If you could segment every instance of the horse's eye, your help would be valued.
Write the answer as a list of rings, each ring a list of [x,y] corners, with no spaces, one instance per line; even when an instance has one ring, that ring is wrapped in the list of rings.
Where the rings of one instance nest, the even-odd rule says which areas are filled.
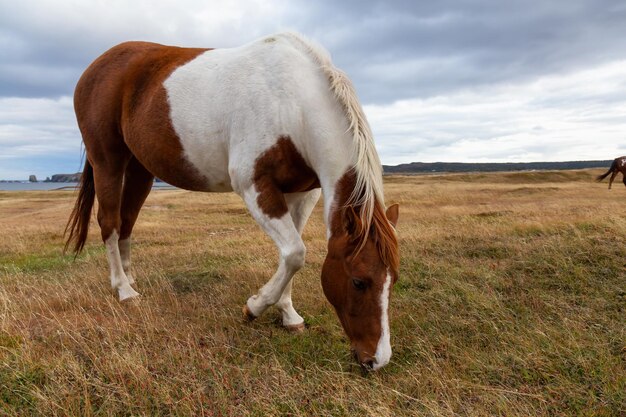
[[[367,286],[366,282],[364,280],[356,278],[353,278],[352,281],[353,286],[358,290],[361,291],[365,290]]]

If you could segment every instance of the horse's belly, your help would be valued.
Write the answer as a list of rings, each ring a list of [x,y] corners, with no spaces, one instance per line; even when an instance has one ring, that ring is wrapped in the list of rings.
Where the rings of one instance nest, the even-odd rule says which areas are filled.
[[[127,140],[127,144],[136,158],[156,177],[179,188],[195,191],[218,192],[227,192],[232,191],[231,181],[228,170],[228,155],[226,149],[218,143],[204,142],[192,147],[185,143],[184,139],[173,134],[161,136],[158,141],[151,141],[148,146],[145,141],[137,141]]]
[[[220,192],[228,192],[233,191],[229,174],[228,161],[229,160],[227,146],[225,146],[223,141],[217,138],[208,139],[204,141],[198,141],[191,143],[184,137],[180,139],[183,146],[185,160],[197,171],[204,177],[207,183],[207,188],[203,191]]]
[[[197,191],[218,192],[228,192],[233,191],[227,165],[228,156],[223,153],[209,147],[194,151],[200,154],[195,157],[190,157],[186,151],[183,155],[183,160],[182,165],[177,168],[173,176],[166,172],[163,173],[163,180],[180,188]],[[197,177],[199,173],[202,179],[202,186],[197,187]]]

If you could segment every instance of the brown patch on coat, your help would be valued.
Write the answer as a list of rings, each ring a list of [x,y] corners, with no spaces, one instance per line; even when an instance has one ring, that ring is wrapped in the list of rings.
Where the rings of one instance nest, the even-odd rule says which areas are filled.
[[[127,42],[112,48],[94,61],[84,73],[77,85],[74,97],[75,110],[89,159],[97,170],[99,166],[106,165],[114,160],[130,160],[131,154],[152,174],[178,187],[193,190],[207,190],[209,185],[203,175],[185,159],[181,143],[171,124],[169,103],[163,83],[176,68],[190,61],[209,49],[173,47],[144,42]]]
[[[154,176],[149,172],[134,157],[129,161],[124,174],[124,182],[122,191],[121,208],[120,212],[121,218],[121,223],[119,237],[120,240],[128,239],[131,235],[134,226],[140,211],[144,203],[152,188]]]
[[[258,193],[257,204],[266,215],[271,218],[280,218],[289,211],[283,194],[309,191],[320,187],[320,183],[316,173],[308,165],[293,143],[289,136],[280,136],[274,145],[257,158],[254,169],[253,182]]]

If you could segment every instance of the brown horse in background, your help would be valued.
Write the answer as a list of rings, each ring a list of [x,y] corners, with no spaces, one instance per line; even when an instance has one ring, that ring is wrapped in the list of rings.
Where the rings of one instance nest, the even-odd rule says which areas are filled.
[[[615,159],[607,172],[603,174],[596,177],[596,181],[600,182],[610,174],[612,175],[609,180],[609,184],[608,188],[611,189],[612,184],[617,174],[620,172],[623,174],[623,182],[626,187],[626,156],[622,156]]]

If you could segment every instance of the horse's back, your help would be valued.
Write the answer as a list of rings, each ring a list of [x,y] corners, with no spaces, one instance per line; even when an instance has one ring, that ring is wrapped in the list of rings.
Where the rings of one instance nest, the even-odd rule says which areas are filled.
[[[99,154],[114,151],[121,153],[127,149],[154,175],[180,187],[198,190],[207,190],[207,180],[186,161],[183,150],[169,120],[169,109],[163,83],[173,70],[196,57],[208,49],[174,47],[146,42],[125,42],[110,49],[95,60],[82,75],[77,85],[74,96],[75,110],[88,155],[97,158]]]
[[[238,172],[251,172],[257,157],[276,144],[279,138],[289,137],[306,162],[310,163],[308,151],[321,144],[316,135],[320,132],[346,131],[345,116],[338,106],[329,111],[338,118],[331,121],[325,116],[336,101],[329,89],[328,81],[316,61],[288,35],[273,35],[236,48],[218,49],[202,55],[177,68],[165,82],[171,111],[171,120],[190,161],[203,172],[208,172],[223,161],[230,167],[232,184],[235,190],[245,188],[248,178],[236,178]]]
[[[144,42],[127,42],[114,47],[95,60],[82,76],[75,91],[75,109],[88,154],[93,149],[97,152],[105,145],[112,147],[126,147],[154,175],[182,188],[210,191],[226,191],[235,186],[231,173],[248,172],[257,157],[283,137],[290,136],[301,153],[308,146],[303,142],[312,140],[311,131],[329,132],[341,124],[341,115],[329,122],[322,112],[335,104],[326,79],[316,62],[298,42],[288,35],[275,35],[239,47],[213,50],[173,47]],[[330,114],[342,115],[341,109],[335,108]]]
[[[111,48],[96,59],[83,73],[77,84],[74,95],[75,106],[79,120],[84,113],[91,111],[91,107],[116,107],[120,112],[124,96],[130,92],[139,93],[149,83],[156,81],[160,74],[163,80],[176,66],[180,65],[201,53],[207,49],[181,48],[146,42],[131,41],[120,44]],[[138,98],[140,94],[135,94],[133,98]],[[113,106],[112,100],[118,105]]]

